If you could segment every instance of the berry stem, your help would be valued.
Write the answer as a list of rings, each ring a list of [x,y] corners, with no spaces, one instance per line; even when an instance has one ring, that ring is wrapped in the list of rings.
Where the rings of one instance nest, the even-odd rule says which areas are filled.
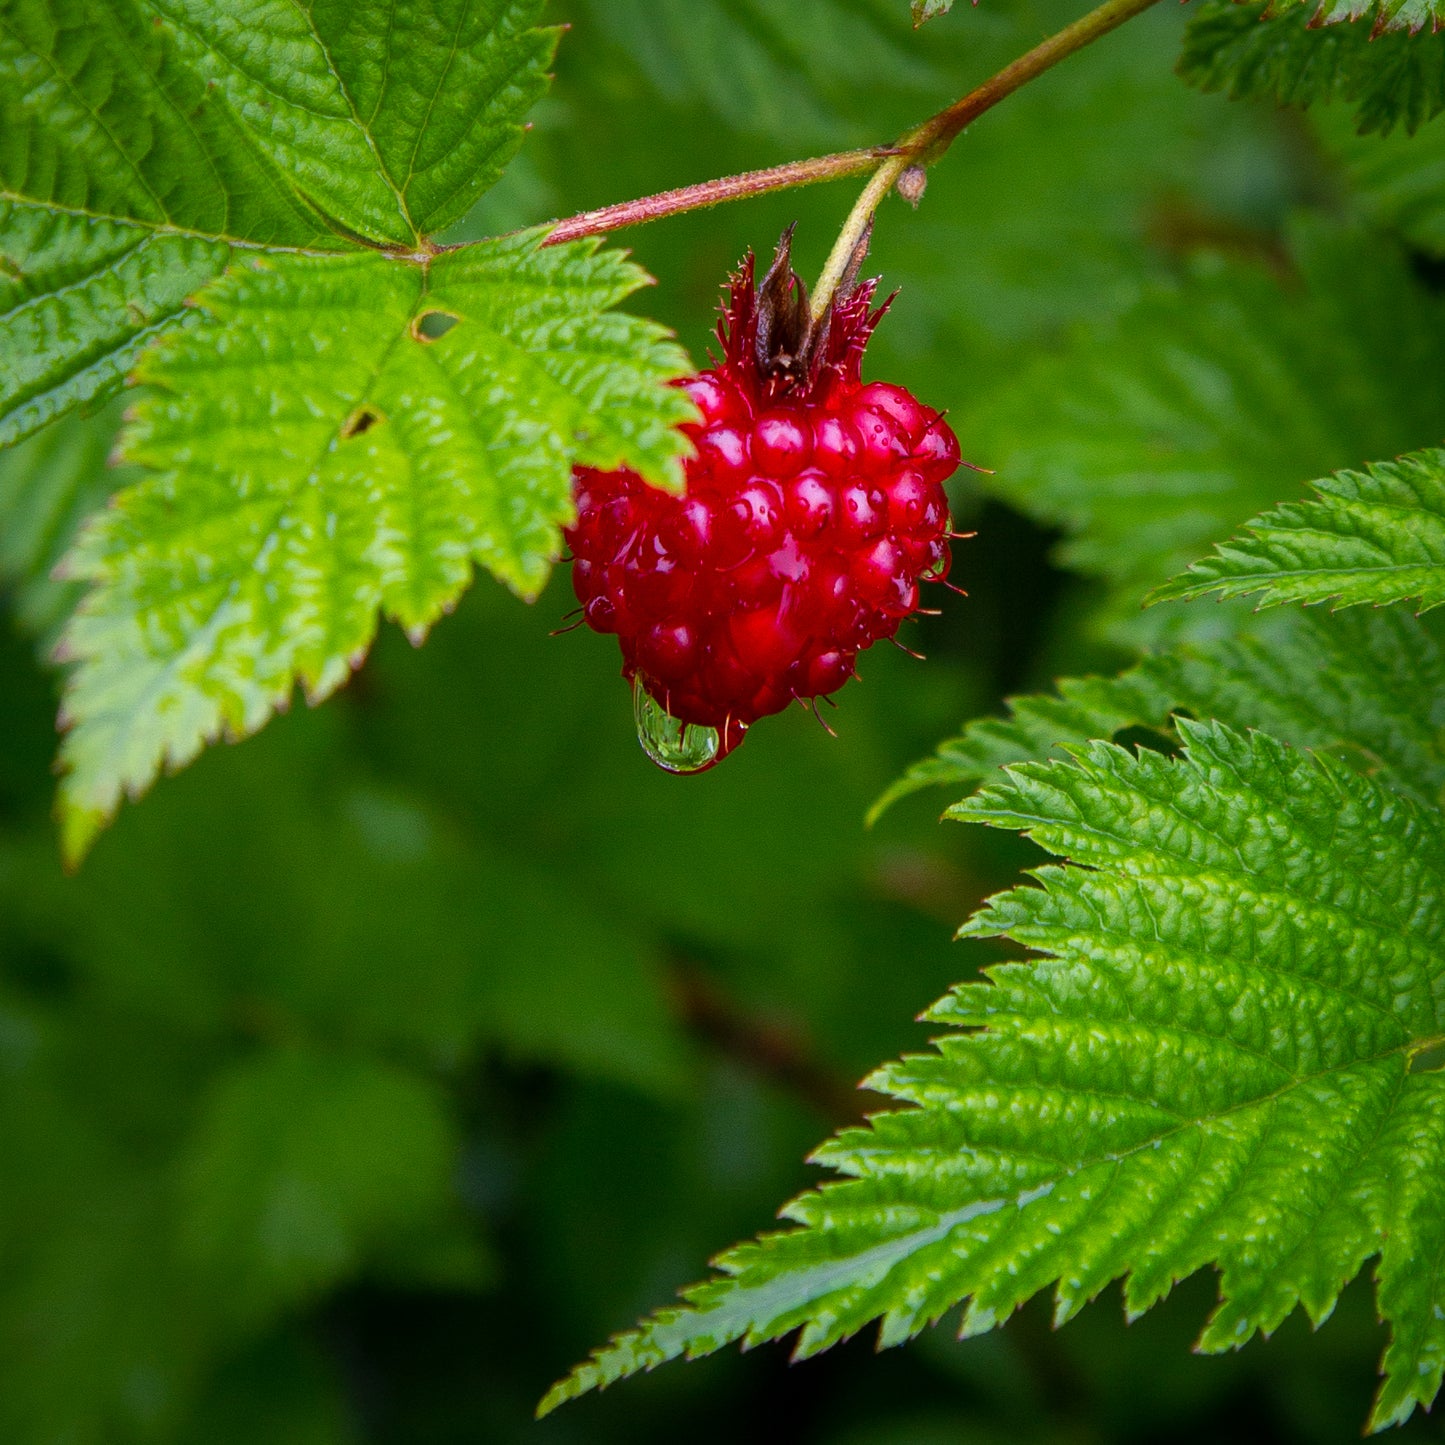
[[[1107,0],[1101,5],[1024,54],[957,101],[902,137],[878,166],[849,215],[828,258],[812,295],[811,310],[815,322],[823,317],[879,205],[906,172],[934,164],[969,124],[1015,91],[1066,58],[1151,7],[1158,0]],[[911,195],[915,203],[922,187]]]
[[[704,182],[577,214],[556,223],[542,244],[552,245],[610,232],[670,216],[767,193],[873,172],[828,260],[813,299],[814,316],[821,315],[846,270],[852,253],[882,199],[905,173],[930,165],[943,155],[960,132],[998,102],[1062,60],[1152,6],[1158,0],[1107,0],[1091,12],[1041,43],[957,101],[906,134],[895,145],[866,148],[798,161]]]

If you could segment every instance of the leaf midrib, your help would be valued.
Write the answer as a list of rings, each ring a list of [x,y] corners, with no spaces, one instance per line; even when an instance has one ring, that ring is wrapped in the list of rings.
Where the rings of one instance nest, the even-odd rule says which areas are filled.
[[[365,244],[339,232],[334,232],[340,240],[347,242],[348,249],[331,249],[257,241],[231,235],[182,226],[168,220],[159,222],[125,215],[94,211],[87,208],[26,196],[6,189],[0,189],[0,202],[113,225],[138,228],[157,235],[227,245],[237,249],[265,253],[295,255],[325,259],[353,253],[362,249],[375,252],[386,249],[370,244]]]

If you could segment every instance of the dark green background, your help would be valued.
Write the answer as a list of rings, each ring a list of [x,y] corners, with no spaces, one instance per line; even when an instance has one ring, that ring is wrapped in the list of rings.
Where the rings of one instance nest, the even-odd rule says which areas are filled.
[[[639,753],[613,644],[586,632],[548,637],[571,604],[565,569],[532,608],[483,579],[420,651],[389,629],[349,689],[316,713],[299,706],[242,747],[219,747],[125,813],[75,879],[61,876],[49,817],[55,684],[36,641],[65,595],[26,573],[50,545],[0,547],[9,616],[0,632],[0,1438],[9,1445],[755,1441],[864,1445],[988,1442],[1354,1438],[1367,1411],[1381,1335],[1359,1284],[1317,1338],[1297,1320],[1236,1358],[1198,1359],[1188,1346],[1212,1299],[1209,1280],[1192,1280],[1149,1320],[1126,1330],[1113,1294],[1056,1336],[1039,1302],[1001,1333],[960,1345],[945,1328],[881,1357],[865,1339],[797,1368],[778,1347],[673,1367],[532,1423],[536,1398],[586,1350],[702,1273],[711,1253],[769,1224],[778,1205],[813,1179],[805,1152],[863,1101],[851,1086],[877,1062],[927,1043],[914,1015],[992,955],[949,938],[972,906],[1034,860],[1028,845],[935,822],[945,797],[915,797],[865,832],[867,804],[955,725],[1059,674],[1122,664],[1136,635],[1141,572],[1074,552],[1084,577],[1054,566],[1059,501],[1033,500],[1030,466],[1066,476],[1074,392],[1128,345],[1092,339],[1157,295],[1187,315],[1191,288],[1232,267],[1291,308],[1290,228],[1348,224],[1356,203],[1301,117],[1198,95],[1171,75],[1183,17],[1162,6],[983,118],[935,172],[917,215],[893,198],[880,214],[872,267],[902,291],[871,352],[870,369],[949,409],[966,454],[999,474],[959,479],[955,515],[980,536],[958,547],[955,576],[971,592],[908,630],[927,663],[878,648],[841,699],[834,741],[800,710],[760,725],[726,766],[695,780],[662,776]],[[521,160],[464,229],[480,235],[710,176],[892,136],[1078,13],[1058,3],[965,5],[915,36],[903,0],[570,0],[556,83]],[[816,270],[853,196],[846,182],[660,223],[625,238],[660,283],[636,304],[673,325],[701,360],[726,271],[796,218],[802,270]],[[24,472],[73,465],[82,500],[104,490],[110,412],[0,461],[0,504]],[[1202,526],[1206,540],[1327,466],[1366,459],[1293,440],[1298,466],[1244,454],[1264,479]],[[1422,289],[1441,273],[1407,256]]]

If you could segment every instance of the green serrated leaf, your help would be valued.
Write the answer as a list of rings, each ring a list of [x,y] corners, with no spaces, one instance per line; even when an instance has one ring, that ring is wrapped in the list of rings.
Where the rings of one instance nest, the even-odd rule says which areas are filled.
[[[542,0],[455,0],[398,10],[377,0],[297,6],[289,0],[247,0],[242,12],[220,0],[5,0],[0,5],[0,353],[13,360],[0,376],[0,446],[28,434],[72,406],[118,390],[146,342],[184,322],[184,302],[223,269],[237,246],[271,252],[347,250],[358,244],[409,247],[463,213],[497,177],[522,140],[521,116],[543,90],[556,32],[534,28]]]
[[[324,259],[275,257],[234,270],[204,295],[202,319],[148,354],[141,378],[151,386],[122,445],[151,475],[120,493],[66,560],[68,575],[93,587],[65,634],[63,652],[77,664],[66,691],[61,808],[66,854],[76,859],[125,794],[142,792],[162,766],[183,767],[213,738],[252,734],[302,686],[313,701],[332,693],[366,654],[380,613],[419,638],[458,598],[479,562],[525,597],[537,593],[560,546],[560,526],[571,516],[571,466],[633,466],[656,481],[677,480],[684,442],[673,424],[693,415],[688,400],[662,383],[686,369],[686,358],[659,327],[608,309],[645,281],[642,271],[592,242],[545,248],[536,232],[439,255],[425,269],[370,252]]]
[[[1173,741],[1177,713],[1213,718],[1242,730],[1255,726],[1295,746],[1337,751],[1355,766],[1425,804],[1438,803],[1445,794],[1445,659],[1440,628],[1397,610],[1324,616],[1297,613],[1281,616],[1262,634],[1179,646],[1147,658],[1117,677],[1062,679],[1056,695],[1029,695],[1008,700],[1008,717],[977,719],[902,776],[872,807],[870,822],[899,799],[934,785],[971,789],[995,779],[999,770],[1020,762],[1056,759],[1094,739],[1112,739],[1129,730],[1151,730]]]
[[[1191,17],[1177,69],[1185,80],[1206,91],[1225,91],[1233,98],[1267,97],[1285,105],[1304,106],[1338,100],[1356,103],[1359,131],[1385,133],[1398,125],[1411,132],[1445,108],[1445,35],[1434,31],[1417,35],[1396,31],[1377,34],[1368,22],[1317,25],[1312,10],[1301,6],[1281,7],[1268,3],[1238,4],[1230,0],[1210,0]]]
[[[1276,279],[1258,267],[1203,260],[1187,283],[1149,298],[1114,326],[1082,332],[1064,353],[1043,359],[1003,386],[970,420],[969,453],[995,470],[983,485],[1020,510],[1067,533],[1060,559],[1109,584],[1116,618],[1253,515],[1296,490],[1298,480],[1436,442],[1445,426],[1445,307],[1415,280],[1403,259],[1359,234],[1309,226],[1296,232],[1290,273]]]
[[[1407,30],[1412,34],[1428,27],[1433,28],[1445,20],[1445,9],[1440,0],[1321,0],[1276,0],[1276,9],[1283,14],[1296,10],[1308,11],[1317,25],[1325,26],[1368,19],[1375,33],[1383,34],[1388,31]]]
[[[1060,680],[1057,695],[1031,695],[1006,699],[1008,718],[985,718],[969,723],[960,735],[941,743],[935,755],[911,766],[874,804],[866,817],[870,826],[897,801],[931,786],[977,785],[992,778],[1000,769],[1025,760],[1064,756],[1068,750],[1098,738],[1108,739],[1129,728],[1168,727],[1175,707],[1184,704],[1154,675],[1152,660],[1115,678],[1086,677]]]
[[[931,1052],[882,1068],[868,1083],[905,1106],[838,1135],[814,1156],[848,1178],[795,1199],[783,1213],[796,1227],[723,1254],[718,1276],[596,1354],[546,1396],[542,1410],[668,1359],[799,1332],[795,1356],[810,1356],[879,1319],[881,1345],[899,1344],[965,1301],[962,1333],[984,1332],[1052,1284],[1060,1323],[1121,1276],[1131,1316],[1160,1300],[1177,1281],[1211,1264],[1220,1271],[1220,1303],[1199,1339],[1202,1350],[1236,1349],[1301,1306],[1316,1324],[1328,1316],[1343,1286],[1376,1254],[1378,1306],[1393,1330],[1372,1425],[1394,1424],[1434,1398],[1445,1366],[1445,1286],[1426,1262],[1445,1248],[1437,1179],[1445,1162],[1445,1084],[1438,1072],[1411,1069],[1445,1029],[1440,949],[1445,940],[1445,821],[1337,764],[1300,755],[1268,736],[1181,722],[1181,759],[1090,743],[1069,763],[1027,764],[952,811],[957,818],[1020,831],[1070,863],[1039,870],[1040,886],[1000,894],[963,928],[965,937],[1010,937],[1044,957],[959,988],[929,1015],[954,1029]]]
[[[1431,449],[1388,462],[1373,463],[1362,472],[1344,471],[1312,484],[1318,499],[1285,504],[1250,521],[1240,533],[1154,593],[1151,601],[1191,599],[1214,593],[1231,598],[1259,593],[1260,608],[1291,602],[1330,603],[1341,608],[1368,602],[1379,606],[1414,598],[1424,611],[1445,603],[1445,450]]]

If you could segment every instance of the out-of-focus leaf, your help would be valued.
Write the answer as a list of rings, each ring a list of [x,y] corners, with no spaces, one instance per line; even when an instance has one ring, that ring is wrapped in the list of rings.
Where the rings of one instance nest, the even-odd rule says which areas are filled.
[[[706,107],[735,129],[748,134],[785,135],[821,143],[849,136],[862,138],[855,92],[888,90],[926,96],[944,94],[948,78],[910,50],[895,0],[585,0],[588,19],[632,58],[660,97],[671,103]]]
[[[355,1273],[374,1251],[451,1212],[456,1140],[443,1096],[415,1076],[363,1058],[298,1049],[269,1052],[238,1063],[212,1083],[181,1161],[181,1221],[178,1247],[186,1264],[226,1300],[226,1309],[246,1323],[271,1317]]]
[[[1238,4],[1231,0],[1207,0],[1190,20],[1178,69],[1184,79],[1206,91],[1224,90],[1233,98],[1269,97],[1285,105],[1305,106],[1337,100],[1354,102],[1360,131],[1386,133],[1397,125],[1412,133],[1445,107],[1445,35],[1433,30],[1415,36],[1399,30],[1376,34],[1366,22],[1319,25],[1305,6],[1271,7],[1269,3]]]
[[[135,472],[109,465],[119,413],[114,405],[93,418],[67,417],[32,438],[0,453],[0,587],[12,592],[15,615],[23,628],[37,638],[42,652],[48,652],[81,596],[81,587],[54,579],[51,575],[84,523],[118,487],[135,478]]]
[[[486,1046],[524,1064],[557,1066],[671,1099],[687,1082],[687,1052],[663,994],[662,961],[651,931],[540,856],[527,856],[499,826],[495,841],[405,791],[380,787],[347,765],[340,733],[311,713],[242,752],[227,752],[208,774],[136,814],[123,840],[99,853],[77,879],[64,878],[45,840],[0,847],[0,915],[71,960],[89,988],[118,1007],[209,1040],[241,1024],[343,1040],[356,1049],[401,1054],[453,1071]],[[218,841],[198,856],[192,840],[199,834]]]
[[[1413,247],[1434,255],[1445,255],[1445,119],[1437,119],[1410,137],[1400,132],[1387,137],[1359,135],[1338,106],[1313,113],[1310,121],[1329,155],[1339,163],[1352,200],[1377,227],[1393,231]]]
[[[999,389],[973,417],[973,456],[996,470],[985,483],[996,495],[1068,535],[1058,554],[1067,565],[1108,582],[1116,615],[1263,507],[1298,492],[1306,478],[1434,442],[1445,428],[1445,306],[1414,279],[1404,261],[1358,235],[1313,228],[1297,235],[1291,272],[1281,276],[1241,264],[1203,264],[1178,287],[1154,295],[1112,327],[1082,332],[1065,353],[1043,360]]]

